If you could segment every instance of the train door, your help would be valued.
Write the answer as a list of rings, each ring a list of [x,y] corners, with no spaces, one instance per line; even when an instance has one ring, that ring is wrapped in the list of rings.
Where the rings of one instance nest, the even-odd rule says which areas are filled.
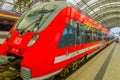
[[[78,26],[77,26],[78,28],[77,28],[77,52],[80,55],[80,54],[83,54],[83,55],[81,56],[81,58],[78,56],[78,58],[80,58],[79,62],[81,63],[82,62],[82,63],[85,61],[86,58],[85,52],[83,52],[83,49],[85,49],[86,48],[87,39],[86,39],[86,26],[83,24],[82,23],[78,23]],[[84,54],[83,53],[84,53]]]
[[[72,29],[74,32],[74,36],[73,39],[74,39],[73,43],[74,41],[73,46],[73,51],[74,51],[72,55],[73,58],[77,55],[78,51],[77,53],[78,49],[77,44],[77,40],[78,30],[77,32],[78,28],[78,23],[76,21],[72,20],[72,25],[73,29]]]
[[[75,42],[76,46],[75,48],[77,52],[77,54],[79,54],[80,44],[81,40],[80,42],[80,34],[79,27],[79,23],[76,23],[76,44]]]
[[[76,34],[74,23],[72,20],[66,25],[66,26],[64,30],[60,41],[58,45],[58,48],[63,48],[65,51],[66,55],[70,56],[71,58],[75,52],[75,45],[76,41],[75,36],[76,38],[75,34]]]
[[[80,55],[82,50],[80,49],[83,49],[84,46],[85,48],[84,43],[86,43],[86,38],[85,40],[86,35],[85,37],[85,31],[83,29],[83,24],[76,22],[74,28],[75,26],[75,40],[74,49],[75,51],[73,55],[72,56],[73,62],[71,64],[71,68],[72,70],[76,70],[79,64],[80,64],[82,63],[80,62],[85,60],[85,56],[82,56],[84,57],[79,60],[80,56],[77,55]]]
[[[79,46],[79,52],[80,50],[80,49],[84,49],[85,47],[85,45],[83,45],[87,42],[86,35],[86,28],[84,24],[80,23],[79,24],[79,28],[77,29],[80,29],[76,31],[78,31],[78,36],[77,34],[78,40],[77,38],[77,43]]]

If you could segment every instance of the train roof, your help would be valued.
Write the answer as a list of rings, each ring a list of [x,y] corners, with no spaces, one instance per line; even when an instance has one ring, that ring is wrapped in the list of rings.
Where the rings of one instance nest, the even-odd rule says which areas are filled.
[[[55,2],[51,2],[41,3],[43,4],[40,3],[33,7],[30,8],[32,8],[37,7],[41,5],[52,4],[58,5],[59,7],[63,8],[70,5],[71,6],[75,7],[73,4],[67,1],[53,1]]]
[[[40,4],[37,6],[35,7],[39,7],[41,5],[43,6],[49,4],[53,4],[58,5],[59,9],[62,9],[68,6],[70,6],[77,10],[76,12],[80,12],[80,16],[81,16],[83,17],[79,17],[83,19],[79,19],[79,21],[90,26],[100,30],[104,32],[104,33],[108,33],[110,31],[108,30],[104,27],[93,20],[89,18],[89,17],[85,15],[74,5],[67,1],[56,1],[54,2],[48,2],[46,3]],[[32,6],[32,8],[33,8],[33,7]]]
[[[102,32],[107,34],[108,32],[109,34],[109,30],[104,27],[95,21],[91,19],[87,16],[82,13],[81,10],[79,10],[76,6],[71,3],[67,1],[57,1],[53,2],[49,2],[42,4],[39,5],[44,5],[42,6],[49,4],[53,4],[58,5],[59,9],[62,9],[68,6],[70,6],[77,10],[77,12],[76,10],[77,14],[75,13],[73,13],[80,16],[80,17],[78,21],[88,25],[89,26],[93,27],[102,31]],[[79,11],[80,14],[78,14]],[[36,5],[36,7],[37,7],[37,6]],[[39,6],[38,5],[38,7],[39,7]]]

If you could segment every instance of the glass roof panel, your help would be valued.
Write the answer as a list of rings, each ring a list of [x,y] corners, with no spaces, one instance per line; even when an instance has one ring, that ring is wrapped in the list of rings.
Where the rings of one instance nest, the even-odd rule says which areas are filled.
[[[12,10],[14,6],[14,5],[6,3],[4,3],[2,7],[2,9],[7,10]]]
[[[3,2],[0,2],[0,6],[2,3]]]
[[[14,1],[12,0],[0,0],[0,9],[7,10],[12,10],[14,6]]]
[[[12,0],[6,0],[6,2],[14,3],[14,1]]]
[[[93,3],[97,2],[99,0],[91,0],[86,4],[91,5]]]

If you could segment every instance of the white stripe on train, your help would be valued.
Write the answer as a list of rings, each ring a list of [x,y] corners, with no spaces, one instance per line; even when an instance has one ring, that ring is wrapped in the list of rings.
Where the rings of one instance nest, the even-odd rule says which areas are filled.
[[[78,51],[76,51],[72,53],[68,53],[70,54],[66,55],[67,54],[59,56],[55,57],[54,64],[61,62],[62,62],[71,58],[72,57],[74,57],[87,51],[97,47],[102,46],[102,44],[100,42],[99,44],[85,48]]]

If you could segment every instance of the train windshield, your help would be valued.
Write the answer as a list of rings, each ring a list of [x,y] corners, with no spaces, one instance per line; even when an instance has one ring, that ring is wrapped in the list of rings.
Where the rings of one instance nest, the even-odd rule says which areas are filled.
[[[27,31],[31,32],[35,32],[39,31],[40,28],[44,23],[50,15],[57,7],[57,5],[49,4],[45,5],[39,6],[30,10],[22,16],[20,20],[19,19],[18,23],[15,28],[17,30],[21,30],[23,32]]]

